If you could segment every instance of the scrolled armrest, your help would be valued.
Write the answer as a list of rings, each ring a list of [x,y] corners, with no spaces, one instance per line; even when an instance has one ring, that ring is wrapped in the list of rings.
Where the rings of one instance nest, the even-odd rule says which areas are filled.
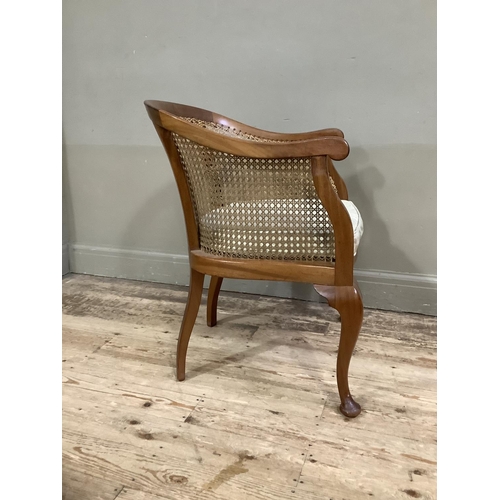
[[[204,146],[223,152],[240,156],[245,156],[257,158],[285,158],[322,156],[326,155],[335,160],[341,160],[347,157],[349,153],[349,146],[343,137],[334,134],[282,142],[259,142],[220,134],[211,130],[175,117],[160,110],[154,121],[164,128]]]

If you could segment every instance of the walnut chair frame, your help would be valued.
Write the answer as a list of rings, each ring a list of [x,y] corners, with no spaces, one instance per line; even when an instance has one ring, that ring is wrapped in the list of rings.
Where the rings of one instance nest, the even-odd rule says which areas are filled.
[[[184,214],[189,249],[190,281],[187,303],[178,339],[176,367],[178,381],[184,380],[187,348],[200,305],[205,275],[211,276],[207,302],[207,324],[214,327],[217,322],[217,302],[223,278],[301,282],[313,284],[317,292],[326,298],[329,305],[339,312],[341,320],[341,330],[336,370],[341,412],[348,417],[356,417],[362,409],[351,395],[348,380],[349,365],[360,330],[363,317],[363,303],[358,285],[352,273],[355,259],[353,228],[351,220],[342,200],[349,200],[345,183],[335,168],[332,160],[343,160],[349,155],[349,147],[341,130],[333,128],[304,133],[284,134],[260,130],[212,112],[180,104],[149,100],[144,104],[169,158],[178,188]],[[335,256],[331,261],[313,260],[308,261],[265,258],[245,258],[209,253],[200,246],[200,230],[192,188],[175,138],[182,138],[221,154],[226,158],[273,159],[306,159],[316,193],[328,217],[334,232]],[[202,125],[211,124],[213,128]]]

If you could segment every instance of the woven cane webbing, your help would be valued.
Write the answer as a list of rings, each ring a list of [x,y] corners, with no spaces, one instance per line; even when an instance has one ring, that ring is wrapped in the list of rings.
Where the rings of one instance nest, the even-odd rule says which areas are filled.
[[[203,251],[217,255],[240,258],[311,261],[333,261],[335,256],[333,228],[326,212],[317,196],[312,177],[309,158],[271,159],[261,159],[238,156],[225,153],[206,147],[173,133],[173,138],[185,171],[193,202],[200,235],[200,246]]]
[[[229,126],[218,123],[210,122],[190,117],[179,117],[178,118],[188,122],[216,132],[220,134],[256,142],[281,143],[293,142],[295,141],[279,140],[269,139],[250,134]],[[333,178],[330,177],[330,182],[337,195],[338,191]]]

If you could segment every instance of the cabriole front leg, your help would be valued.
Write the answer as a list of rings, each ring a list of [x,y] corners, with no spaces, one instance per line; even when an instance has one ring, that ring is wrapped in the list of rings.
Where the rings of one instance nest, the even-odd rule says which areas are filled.
[[[360,414],[361,409],[360,405],[354,400],[350,392],[348,377],[349,366],[362,324],[363,316],[363,304],[358,285],[356,282],[354,286],[315,286],[316,291],[327,299],[330,306],[336,309],[339,313],[341,317],[341,328],[340,341],[337,359],[337,382],[340,399],[340,411],[346,416],[352,418]]]
[[[348,378],[348,371],[353,352],[358,338],[362,323],[363,317],[363,306],[361,297],[357,288],[352,287],[344,301],[336,307],[341,316],[341,332],[339,348],[337,360],[337,383],[341,402],[340,407],[340,411],[347,417],[355,417],[360,414],[361,409],[360,405],[355,401],[350,393]]]

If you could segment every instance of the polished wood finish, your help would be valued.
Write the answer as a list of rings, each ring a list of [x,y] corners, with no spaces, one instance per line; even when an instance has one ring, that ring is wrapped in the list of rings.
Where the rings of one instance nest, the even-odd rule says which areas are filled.
[[[212,275],[208,292],[207,303],[207,325],[211,327],[215,326],[217,323],[217,308],[218,298],[223,280],[223,278],[218,276],[213,276]]]
[[[160,118],[161,126],[184,137],[188,138],[204,146],[231,154],[259,158],[291,158],[327,155],[336,160],[343,160],[349,155],[349,147],[346,141],[338,136],[326,136],[295,140],[285,143],[252,142],[241,138],[222,135],[209,129],[205,129],[193,124],[168,115],[164,112],[160,112]]]
[[[325,135],[320,135],[321,131],[305,134],[298,134],[302,137],[298,140],[295,134],[277,134],[275,139],[289,141],[285,143],[275,143],[255,142],[219,134],[216,132],[185,121],[165,110],[156,108],[151,103],[155,101],[146,101],[145,104],[149,115],[156,127],[161,127],[167,130],[178,134],[200,144],[226,153],[257,158],[289,158],[327,155],[336,160],[343,160],[349,155],[349,145],[341,135],[333,135],[328,128]],[[190,116],[207,121],[207,115],[200,113],[189,115],[190,106],[179,116]],[[256,135],[260,135],[264,132],[257,129],[252,129]],[[172,109],[180,110],[180,105],[176,105]]]
[[[175,379],[175,349],[187,294],[186,287],[121,279],[69,274],[63,278],[62,353],[62,500],[307,500],[436,499],[437,421],[436,365],[437,321],[435,317],[366,309],[361,336],[351,364],[363,413],[349,421],[339,412],[336,379],[331,370],[341,328],[337,313],[324,303],[228,292],[220,294],[219,327],[209,328],[200,307],[189,348],[189,367],[185,383]],[[32,318],[19,319],[30,329]]]
[[[341,200],[333,188],[329,180],[328,165],[329,161],[327,157],[314,157],[311,161],[312,174],[317,193],[329,216],[335,232],[335,281],[333,284],[337,286],[353,286],[354,246],[354,237],[352,225],[348,212]],[[313,283],[323,284],[316,281]]]
[[[189,292],[186,307],[183,318],[178,339],[176,364],[177,366],[177,379],[182,382],[185,378],[185,363],[188,345],[200,304],[203,289],[204,275],[193,269],[191,269]]]
[[[160,125],[161,121],[159,112],[163,111],[175,116],[188,117],[206,121],[210,121],[237,129],[249,134],[273,140],[301,140],[319,137],[331,136],[344,137],[344,133],[340,130],[335,128],[331,128],[314,131],[295,133],[279,133],[256,128],[224,116],[204,109],[186,105],[161,101],[148,100],[145,103],[148,113],[152,121]]]
[[[171,136],[171,132],[155,125],[156,130],[165,149],[169,158],[180,195],[183,210],[188,241],[188,246],[190,250],[199,248],[199,239],[195,213],[187,180],[182,167],[180,158]]]
[[[337,357],[337,383],[341,401],[340,410],[347,417],[355,417],[360,414],[361,409],[360,405],[354,400],[350,393],[348,379],[348,373],[350,361],[356,344],[361,327],[363,318],[363,305],[360,290],[356,281],[353,286],[341,286],[315,285],[315,288],[318,293],[327,299],[329,305],[339,312],[341,319],[341,333],[338,356]]]
[[[192,250],[190,254],[190,266],[203,274],[212,275],[216,274],[224,278],[299,282],[325,284],[334,284],[335,278],[335,268],[333,264],[322,262],[311,262],[281,261],[250,259],[239,259],[212,255],[199,250]]]
[[[332,159],[328,163],[328,171],[330,176],[333,180],[337,188],[339,198],[342,200],[348,200],[348,193],[347,188],[344,181],[336,169],[334,165]]]
[[[361,409],[351,396],[348,381],[348,371],[351,358],[361,326],[363,315],[363,305],[359,289],[353,278],[354,254],[354,240],[352,224],[348,213],[341,200],[348,200],[347,187],[331,160],[343,160],[349,153],[349,146],[339,128],[294,134],[285,134],[259,130],[218,114],[195,107],[159,101],[146,101],[145,106],[170,160],[181,198],[187,231],[191,272],[190,292],[179,339],[177,355],[177,375],[179,380],[184,380],[187,347],[199,305],[204,274],[212,276],[207,302],[207,325],[214,326],[217,321],[217,302],[223,278],[288,281],[310,283],[328,288],[320,288],[326,295],[329,305],[340,312],[342,320],[341,337],[337,359],[337,375],[341,410],[344,415],[355,418]],[[193,203],[181,161],[172,137],[172,132],[206,147],[230,154],[254,158],[311,158],[311,171],[317,195],[327,212],[335,232],[335,263],[227,258],[205,253],[200,248],[198,230]],[[259,142],[221,134],[182,119],[187,117],[219,123],[262,138],[287,142]],[[336,191],[332,185],[331,180],[335,183]]]

